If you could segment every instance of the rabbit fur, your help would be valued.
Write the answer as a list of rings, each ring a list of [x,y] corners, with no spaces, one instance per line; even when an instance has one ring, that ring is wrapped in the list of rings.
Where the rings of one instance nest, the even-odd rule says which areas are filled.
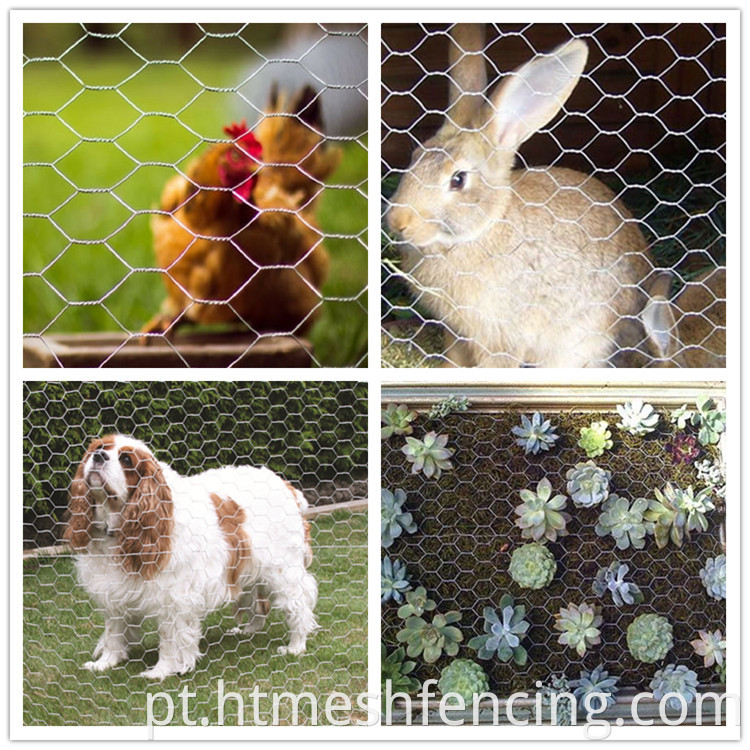
[[[485,98],[486,81],[483,27],[460,23],[452,29],[450,103],[445,122],[435,136],[418,148],[391,201],[386,220],[391,230],[402,238],[403,267],[419,299],[447,328],[445,357],[451,365],[499,367],[537,366],[560,367],[627,365],[648,343],[640,315],[648,298],[640,285],[652,270],[646,241],[635,221],[610,189],[591,176],[565,168],[513,169],[518,147],[557,114],[577,84],[587,61],[588,47],[582,39],[573,39],[547,55],[539,55],[507,77]]]

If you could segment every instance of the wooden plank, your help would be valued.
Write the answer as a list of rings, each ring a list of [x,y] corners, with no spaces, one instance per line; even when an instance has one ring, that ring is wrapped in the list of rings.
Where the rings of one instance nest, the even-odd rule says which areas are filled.
[[[149,337],[149,343],[144,346],[142,337],[113,333],[86,333],[25,337],[23,347],[23,367],[44,367],[48,368],[69,367],[144,367],[310,367],[312,363],[312,346],[303,338],[288,336],[275,336],[259,337],[247,334],[178,334],[171,343],[162,337]]]

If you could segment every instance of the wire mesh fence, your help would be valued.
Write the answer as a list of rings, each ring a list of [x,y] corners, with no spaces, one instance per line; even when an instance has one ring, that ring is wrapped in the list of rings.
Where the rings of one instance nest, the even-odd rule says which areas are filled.
[[[634,366],[721,367],[725,365],[726,27],[720,24],[384,24],[382,31],[382,247],[381,348],[385,366]]]
[[[146,724],[148,694],[165,690],[174,700],[186,685],[196,694],[187,718],[216,724],[221,715],[218,680],[224,680],[221,694],[240,693],[245,703],[242,711],[232,699],[224,706],[223,723],[326,723],[322,710],[330,693],[342,693],[352,701],[367,689],[367,435],[367,386],[354,383],[26,383],[24,387],[24,635],[23,674],[25,726]],[[281,695],[310,695],[295,704]],[[265,697],[249,698],[255,686]],[[308,642],[303,653],[295,634]],[[174,723],[184,721],[178,709]]]
[[[263,24],[24,24],[24,95],[23,156],[24,328],[27,365],[106,366],[173,363],[181,366],[269,364],[258,359],[274,345],[286,347],[275,363],[362,366],[366,352],[367,25]],[[191,343],[202,349],[231,347],[221,360],[201,358],[189,349]],[[196,340],[189,335],[196,330],[212,334]]]
[[[584,399],[576,406],[576,395],[560,396],[556,405],[538,398],[544,389],[516,389],[512,399],[506,394],[485,394],[466,412],[431,417],[433,394],[384,388],[384,402],[407,403],[414,412],[410,437],[422,441],[431,431],[447,437],[451,466],[431,478],[405,457],[405,437],[394,434],[383,443],[382,484],[390,493],[403,492],[400,512],[408,516],[381,556],[406,567],[407,579],[396,598],[382,596],[383,640],[388,654],[410,647],[403,660],[414,665],[391,691],[411,693],[427,679],[439,680],[438,699],[451,685],[465,687],[466,683],[441,681],[454,660],[468,659],[480,665],[488,681],[484,689],[502,699],[520,691],[534,696],[540,687],[574,690],[574,682],[600,665],[619,680],[617,687],[623,696],[648,691],[656,670],[674,662],[694,671],[702,688],[719,685],[725,680],[697,654],[691,642],[703,631],[726,633],[726,601],[708,595],[701,572],[709,560],[723,556],[726,507],[722,480],[711,486],[712,501],[705,531],[662,548],[649,533],[643,546],[623,545],[599,529],[603,505],[585,507],[571,497],[571,470],[588,460],[580,444],[581,429],[603,419],[608,422],[614,444],[591,462],[611,474],[607,491],[632,503],[636,498],[653,498],[669,484],[684,489],[693,487],[696,494],[706,486],[701,460],[724,466],[718,445],[700,445],[690,426],[681,428],[670,420],[674,404],[653,400],[660,421],[647,436],[633,435],[615,426],[622,420],[613,403],[594,405]],[[559,534],[539,539],[555,560],[555,573],[546,581],[525,582],[510,570],[516,551],[538,538],[521,531],[523,504],[545,479],[551,483],[551,496],[563,495],[566,504],[549,504],[568,516]],[[485,622],[487,607],[502,611],[501,599],[508,593],[516,606],[523,605],[529,626],[518,642],[527,652],[526,660],[483,655],[471,640],[488,632]],[[648,664],[634,657],[627,628],[641,614],[657,614],[670,620],[674,640],[666,656]],[[557,616],[565,606],[589,603],[603,617],[598,644],[590,644],[583,654],[561,643]],[[452,612],[461,613],[455,625],[463,636],[454,651],[438,649],[437,658],[428,657],[429,627],[425,626],[425,650],[411,651],[415,641],[402,637],[417,630],[407,618],[416,613],[427,623]],[[606,587],[603,592],[592,589],[598,573],[617,562],[628,566],[622,579],[639,588],[643,601],[617,602]],[[557,439],[535,453],[526,451],[515,429],[538,409],[551,424]],[[420,598],[420,589],[434,604],[422,613],[403,611]],[[700,449],[676,463],[675,445]],[[396,577],[384,575],[384,592]],[[383,679],[395,673],[384,667]],[[471,715],[471,699],[465,697],[466,705]],[[501,627],[491,633],[502,638]],[[383,520],[394,516],[383,510]]]

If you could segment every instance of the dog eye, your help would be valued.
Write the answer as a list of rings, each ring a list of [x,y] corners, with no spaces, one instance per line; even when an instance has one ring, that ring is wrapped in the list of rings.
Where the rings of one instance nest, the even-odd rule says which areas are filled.
[[[132,468],[133,465],[132,460],[129,454],[121,454],[119,458],[121,464],[127,468]]]
[[[465,186],[466,176],[466,171],[457,171],[451,176],[450,185],[450,190],[461,190]]]

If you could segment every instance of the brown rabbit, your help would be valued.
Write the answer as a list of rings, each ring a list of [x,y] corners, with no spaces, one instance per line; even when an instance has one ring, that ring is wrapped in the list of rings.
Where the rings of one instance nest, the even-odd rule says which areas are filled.
[[[674,299],[669,302],[669,296],[673,275],[669,272],[663,272],[654,281],[650,290],[651,298],[643,312],[642,319],[651,343],[655,366],[666,367],[694,367],[713,368],[726,367],[726,268],[718,267],[705,272],[691,282],[687,283]]]
[[[393,198],[387,217],[388,226],[404,240],[404,267],[419,298],[455,337],[444,354],[451,363],[464,366],[501,367],[535,366],[572,367],[629,364],[616,358],[618,351],[635,352],[647,340],[639,317],[647,298],[639,286],[652,269],[645,239],[630,214],[609,188],[589,175],[563,168],[513,169],[518,147],[556,115],[574,89],[585,67],[588,49],[584,41],[576,38],[546,55],[537,56],[502,81],[486,99],[481,94],[486,88],[483,27],[458,23],[453,30],[450,107],[445,123],[435,136],[418,149]]]

